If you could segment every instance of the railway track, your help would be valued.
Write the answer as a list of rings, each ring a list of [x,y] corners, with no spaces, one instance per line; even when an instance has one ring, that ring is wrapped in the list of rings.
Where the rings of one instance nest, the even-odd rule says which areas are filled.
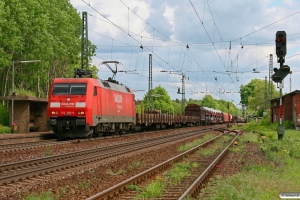
[[[199,194],[200,190],[208,180],[216,168],[217,164],[221,162],[224,158],[229,148],[237,138],[242,131],[235,131],[236,135],[231,141],[227,143],[226,147],[222,149],[218,152],[211,156],[204,158],[199,159],[199,155],[196,152],[201,148],[209,148],[211,144],[221,137],[223,134],[211,139],[204,143],[166,161],[151,168],[124,181],[93,196],[87,199],[89,200],[108,199],[134,199],[146,186],[157,179],[157,177],[163,177],[165,172],[171,168],[175,163],[186,162],[190,163],[192,162],[199,163],[199,166],[193,168],[191,175],[184,177],[178,184],[172,185],[174,184],[163,183],[164,187],[164,191],[160,197],[155,197],[155,199],[162,199],[166,200],[171,199],[197,199],[197,194]],[[130,190],[130,186],[134,185],[139,190]]]
[[[24,143],[25,142],[10,144],[0,144],[0,153],[9,152],[24,151],[24,150],[41,148],[57,146],[74,143],[81,142],[91,141],[104,140],[109,138],[124,137],[129,137],[137,134],[125,134],[123,135],[117,135],[100,137],[90,138],[83,138],[79,139],[65,140],[51,139],[39,141],[32,142],[28,142]],[[145,132],[143,133],[138,133],[141,134],[150,134],[154,132]],[[221,131],[222,130],[223,126],[219,126]],[[167,129],[169,130],[161,130],[164,131],[169,131],[172,129]],[[202,129],[205,130],[206,126]],[[220,129],[216,128],[214,129],[218,130]],[[211,128],[212,127],[207,127],[207,128]]]
[[[5,185],[38,176],[45,174],[53,173],[59,171],[87,164],[94,162],[100,161],[106,158],[111,157],[130,152],[139,150],[143,148],[147,148],[161,144],[178,140],[188,137],[190,137],[213,130],[212,128],[203,130],[193,131],[184,134],[180,133],[172,135],[168,135],[157,138],[139,140],[137,141],[119,144],[100,148],[92,149],[60,155],[37,159],[13,163],[2,165],[0,165],[0,185]]]
[[[23,151],[28,149],[32,149],[49,147],[58,146],[68,144],[83,142],[90,141],[104,140],[109,138],[122,137],[127,137],[133,134],[125,134],[127,135],[109,136],[102,137],[88,138],[75,139],[65,140],[53,139],[45,140],[37,142],[33,142],[9,144],[4,144],[0,145],[0,153],[6,152],[10,152],[15,151],[13,152],[19,151]]]

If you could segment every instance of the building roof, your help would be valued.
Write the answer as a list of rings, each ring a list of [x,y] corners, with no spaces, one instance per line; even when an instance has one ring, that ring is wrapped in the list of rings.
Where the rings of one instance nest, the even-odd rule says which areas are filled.
[[[300,94],[300,90],[296,90],[294,91],[289,93],[282,96],[283,99],[285,96],[293,96],[297,94]],[[273,101],[281,99],[279,98],[275,98],[273,99],[269,100],[272,101]]]
[[[48,102],[48,99],[46,98],[29,97],[27,95],[27,97],[15,96],[14,99],[14,101],[22,101],[37,102]],[[0,100],[2,100],[11,101],[12,99],[12,97],[10,96],[0,96]]]

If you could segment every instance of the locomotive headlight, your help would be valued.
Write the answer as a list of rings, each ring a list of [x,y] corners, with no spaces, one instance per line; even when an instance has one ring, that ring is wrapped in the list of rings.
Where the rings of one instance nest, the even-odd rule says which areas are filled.
[[[80,115],[84,115],[84,111],[78,111],[79,116]]]
[[[57,115],[59,113],[56,111],[52,111],[51,114],[53,115]]]

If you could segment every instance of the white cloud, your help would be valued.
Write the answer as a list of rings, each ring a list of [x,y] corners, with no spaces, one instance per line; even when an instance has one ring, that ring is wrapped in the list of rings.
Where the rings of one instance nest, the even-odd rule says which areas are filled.
[[[240,84],[246,84],[253,78],[263,79],[269,76],[268,68],[269,64],[269,55],[273,54],[274,67],[278,66],[275,53],[275,37],[276,31],[283,30],[287,32],[287,44],[288,52],[286,58],[286,62],[293,72],[292,77],[293,90],[297,89],[300,82],[296,77],[300,72],[297,68],[300,62],[300,55],[288,58],[300,52],[299,43],[300,39],[298,18],[300,13],[285,19],[282,19],[300,10],[300,2],[296,0],[284,0],[280,1],[262,0],[253,1],[227,0],[192,1],[193,6],[187,1],[170,0],[166,1],[130,0],[86,0],[94,9],[79,0],[69,1],[80,11],[87,11],[90,15],[88,20],[89,38],[93,44],[99,45],[97,51],[97,57],[92,60],[96,66],[103,60],[118,60],[124,64],[119,70],[136,70],[137,74],[118,73],[116,77],[119,81],[135,90],[145,89],[145,92],[136,92],[136,98],[141,99],[148,89],[149,54],[153,55],[153,87],[160,85],[166,88],[172,99],[181,98],[177,93],[177,87],[181,87],[181,75],[162,73],[161,70],[174,71],[179,71],[190,78],[186,82],[186,98],[202,97],[205,90],[209,91],[215,98],[234,99],[237,104],[240,100],[239,93],[225,94],[217,92],[221,90],[238,92]],[[99,74],[100,78],[106,79],[112,74],[107,68],[101,68]],[[289,92],[289,81],[287,81],[283,92]],[[113,25],[105,19],[99,13],[105,16],[116,25]],[[255,67],[261,73],[252,73]],[[230,77],[225,71],[231,71]],[[231,73],[242,71],[246,73]],[[279,20],[279,23],[271,24]],[[139,48],[142,44],[143,49]],[[231,49],[229,49],[231,40]]]

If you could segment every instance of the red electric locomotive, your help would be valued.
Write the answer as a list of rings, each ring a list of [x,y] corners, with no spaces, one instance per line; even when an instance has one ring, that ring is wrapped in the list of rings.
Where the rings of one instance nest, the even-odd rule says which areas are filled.
[[[48,103],[48,116],[47,126],[54,132],[57,137],[68,137],[72,138],[81,137],[87,137],[96,134],[99,136],[106,132],[112,132],[116,134],[120,133],[120,132],[135,128],[136,114],[135,107],[134,94],[131,89],[124,85],[118,83],[112,79],[106,80],[100,80],[92,78],[55,78],[51,84]]]

